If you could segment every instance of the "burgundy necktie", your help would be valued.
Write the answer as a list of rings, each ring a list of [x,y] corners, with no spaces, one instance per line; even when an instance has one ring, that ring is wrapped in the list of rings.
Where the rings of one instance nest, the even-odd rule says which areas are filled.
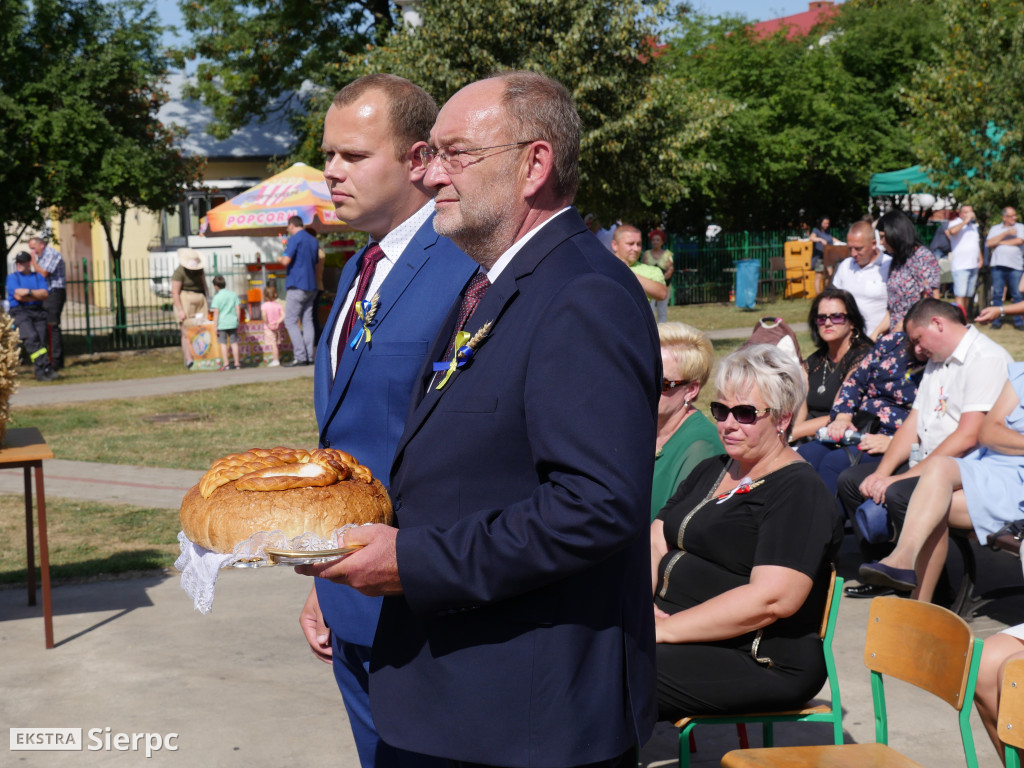
[[[470,281],[462,297],[456,322],[443,361],[449,363],[455,351],[455,341],[459,332],[463,329],[487,290],[490,286],[490,282],[484,273],[477,273]],[[445,375],[443,370],[437,370],[431,380],[432,387]]]
[[[384,257],[384,253],[377,243],[372,243],[367,247],[362,256],[359,276],[357,281],[356,290],[340,335],[338,339],[337,354],[337,361],[340,362],[355,323],[357,318],[356,308],[365,297],[374,274],[377,263]]]
[[[454,351],[455,340],[459,331],[463,330],[466,324],[490,286],[490,282],[485,273],[477,273],[471,280],[466,289],[462,298],[456,324],[451,337],[444,359],[446,361],[450,360]]]

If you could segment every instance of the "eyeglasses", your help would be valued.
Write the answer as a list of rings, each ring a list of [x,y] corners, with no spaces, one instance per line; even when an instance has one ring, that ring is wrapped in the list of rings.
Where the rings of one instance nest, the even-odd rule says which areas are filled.
[[[662,378],[662,393],[668,392],[677,387],[688,384],[690,380],[669,380],[666,378]]]
[[[833,313],[829,314],[818,314],[815,318],[815,323],[819,326],[824,326],[826,322],[830,322],[834,325],[841,325],[846,323],[848,319],[848,314],[844,313]]]
[[[449,174],[458,174],[464,167],[464,162],[459,158],[464,154],[479,152],[487,150],[519,146],[529,144],[535,140],[530,140],[492,146],[463,149],[451,147],[436,149],[424,146],[419,149],[419,159],[424,166],[429,166],[435,157],[439,159],[444,170]]]
[[[754,405],[744,404],[737,405],[730,408],[718,401],[710,403],[710,410],[714,419],[719,422],[723,422],[732,414],[735,420],[741,424],[752,424],[761,416],[770,412],[769,408],[761,409],[757,409]]]

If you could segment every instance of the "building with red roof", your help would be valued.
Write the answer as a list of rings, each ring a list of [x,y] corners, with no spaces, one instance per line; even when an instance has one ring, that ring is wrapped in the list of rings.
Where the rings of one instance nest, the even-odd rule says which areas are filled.
[[[751,29],[757,37],[762,38],[770,37],[781,29],[786,28],[787,39],[807,36],[815,25],[821,22],[826,21],[838,12],[837,3],[827,0],[812,0],[807,11],[775,19],[768,20],[751,25]]]

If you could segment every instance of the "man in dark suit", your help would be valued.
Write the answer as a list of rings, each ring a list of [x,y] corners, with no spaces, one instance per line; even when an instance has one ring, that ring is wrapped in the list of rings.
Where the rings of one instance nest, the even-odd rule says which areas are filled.
[[[438,109],[429,95],[409,81],[389,75],[371,75],[353,82],[337,94],[326,116],[323,145],[326,156],[325,176],[340,219],[370,234],[370,245],[347,263],[339,279],[338,293],[317,351],[314,384],[315,409],[322,447],[335,447],[349,452],[386,484],[415,378],[436,330],[476,267],[447,239],[435,234],[432,224],[433,203],[423,181],[425,170],[420,154]],[[363,768],[437,765],[436,759],[406,755],[379,741],[369,711],[368,664],[381,601],[328,581],[317,580],[300,617],[301,626],[316,656],[333,664],[350,720]]]
[[[453,240],[482,267],[431,345],[393,466],[391,491],[399,528],[365,525],[345,538],[365,548],[338,562],[298,568],[385,597],[371,663],[371,702],[375,723],[386,742],[448,759],[456,766],[627,766],[653,729],[655,672],[649,543],[649,507],[661,366],[656,326],[644,293],[630,271],[599,243],[570,204],[576,190],[580,123],[566,88],[542,75],[516,71],[464,87],[444,106],[431,133],[426,183],[435,190],[435,229]]]

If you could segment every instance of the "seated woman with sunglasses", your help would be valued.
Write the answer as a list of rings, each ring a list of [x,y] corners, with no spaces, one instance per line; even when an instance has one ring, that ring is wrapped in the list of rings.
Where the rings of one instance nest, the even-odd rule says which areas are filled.
[[[818,633],[833,562],[841,544],[843,530],[836,501],[810,466],[786,442],[793,414],[804,397],[806,385],[798,364],[773,345],[755,345],[732,352],[721,364],[716,375],[717,400],[710,407],[727,454],[704,460],[683,482],[651,526],[652,580],[655,599],[659,720],[673,720],[685,715],[759,711],[800,706],[817,693],[827,676]]]
[[[863,317],[853,296],[845,290],[828,287],[812,301],[808,319],[811,337],[817,348],[804,363],[808,385],[807,399],[797,414],[791,436],[795,440],[813,437],[819,429],[830,423],[829,413],[842,384],[850,373],[872,349],[873,343],[865,334]]]
[[[714,355],[713,347],[706,334],[684,323],[672,322],[658,324],[663,368],[663,387],[659,404],[651,515],[652,520],[695,466],[705,459],[724,452],[715,426],[693,406],[709,376]]]
[[[918,360],[902,332],[881,336],[871,351],[849,375],[843,383],[832,405],[826,430],[828,437],[812,440],[797,447],[798,453],[813,466],[833,493],[837,492],[838,475],[852,465],[880,461],[893,436],[910,412],[924,368],[924,361]],[[842,444],[846,434],[852,430],[862,435],[857,444]]]

